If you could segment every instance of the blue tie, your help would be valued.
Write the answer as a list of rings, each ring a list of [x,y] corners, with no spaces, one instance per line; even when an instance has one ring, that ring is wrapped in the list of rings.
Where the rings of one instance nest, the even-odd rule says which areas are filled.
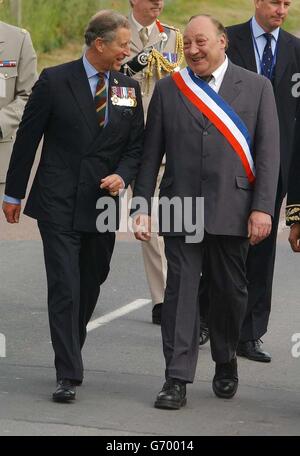
[[[269,33],[264,33],[264,37],[266,38],[266,44],[263,52],[262,59],[262,66],[261,71],[262,75],[263,75],[269,79],[273,78],[272,72],[273,74],[272,67],[273,61],[272,44],[271,46],[273,35]]]

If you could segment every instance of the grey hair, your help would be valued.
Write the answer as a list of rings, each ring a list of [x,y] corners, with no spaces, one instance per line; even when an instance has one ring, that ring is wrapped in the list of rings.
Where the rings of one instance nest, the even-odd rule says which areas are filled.
[[[117,29],[121,28],[125,28],[130,29],[130,25],[128,19],[124,16],[114,11],[110,10],[101,10],[92,17],[86,29],[84,36],[86,45],[90,46],[96,38],[101,38],[105,41],[110,42],[115,39]]]

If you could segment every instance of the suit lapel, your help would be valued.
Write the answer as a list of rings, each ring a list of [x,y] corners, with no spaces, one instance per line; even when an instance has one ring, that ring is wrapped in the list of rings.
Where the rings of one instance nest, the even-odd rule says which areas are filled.
[[[190,113],[196,120],[199,124],[200,123],[203,128],[205,128],[206,124],[206,120],[205,120],[203,115],[200,110],[197,109],[179,89],[178,88],[180,96],[184,104]]]
[[[232,103],[239,94],[240,92],[240,88],[239,83],[241,82],[241,78],[237,75],[234,69],[235,68],[233,64],[229,61],[229,64],[223,80],[219,91],[219,95],[229,104],[231,105]]]
[[[237,34],[237,38],[234,45],[240,56],[243,62],[243,67],[253,72],[257,72],[257,66],[256,62],[252,36],[251,34],[250,21],[249,21],[243,25]],[[230,51],[229,54],[230,56]]]
[[[74,96],[84,118],[90,129],[93,136],[96,134],[99,128],[97,120],[96,112],[93,98],[86,73],[81,59],[76,61],[74,66],[74,70],[69,79],[70,86]]]
[[[275,70],[275,81],[273,85],[278,86],[281,79],[288,65],[291,60],[291,47],[288,43],[292,40],[291,39],[283,30],[280,30],[279,37],[277,58]]]
[[[237,97],[240,93],[241,89],[240,88],[241,78],[237,76],[233,65],[229,60],[229,64],[223,80],[219,92],[219,94],[230,106]],[[213,124],[209,121],[207,121],[207,129]]]
[[[111,87],[120,85],[119,79],[118,77],[119,73],[111,70],[110,75],[108,91],[108,98],[107,102],[108,116],[108,122],[104,129],[103,130],[103,134],[109,133],[112,128],[113,130],[115,119],[115,110],[111,100]]]

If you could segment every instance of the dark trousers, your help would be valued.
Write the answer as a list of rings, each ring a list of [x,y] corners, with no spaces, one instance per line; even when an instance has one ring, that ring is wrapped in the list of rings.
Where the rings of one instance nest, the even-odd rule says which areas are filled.
[[[209,293],[211,305],[208,318],[211,337],[211,348],[213,360],[217,363],[225,363],[231,361],[235,354],[246,309],[247,302],[246,261],[248,246],[248,239],[230,236],[216,236],[205,233],[204,242],[196,244],[185,243],[185,237],[165,237],[165,251],[168,264],[167,283],[164,302],[162,309],[162,331],[163,347],[166,365],[166,377],[176,378],[191,383],[194,379],[198,356],[199,334],[199,298],[198,294],[203,262],[204,249],[205,247],[205,259],[210,266],[211,271]]]
[[[283,197],[280,187],[277,194],[274,216],[272,226],[272,230],[270,236],[256,246],[250,246],[246,264],[247,269],[248,291],[248,301],[246,313],[242,328],[240,340],[243,342],[251,340],[256,340],[262,337],[267,331],[271,307],[273,278],[276,252],[276,244],[279,220]],[[209,312],[210,300],[208,290],[209,290],[210,272],[208,265],[205,264],[201,280],[199,294],[201,302],[200,311],[200,317],[202,321],[207,322]]]
[[[86,327],[95,308],[100,291],[100,285],[106,280],[108,273],[115,240],[115,233],[83,233],[72,231],[51,223],[39,222],[38,224],[43,243],[48,286],[48,308],[50,328],[52,343],[55,355],[55,365],[58,379],[65,378],[80,382],[83,378],[83,365],[81,352],[86,336]]]
[[[277,196],[274,217],[270,236],[256,246],[250,246],[246,264],[247,268],[248,290],[248,301],[247,310],[241,333],[241,341],[256,340],[262,337],[267,331],[271,308],[273,279],[276,251],[276,245],[281,205],[282,207],[283,196]]]

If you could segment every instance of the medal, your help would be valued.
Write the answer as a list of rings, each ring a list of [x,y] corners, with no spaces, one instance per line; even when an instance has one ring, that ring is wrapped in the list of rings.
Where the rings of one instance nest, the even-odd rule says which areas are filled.
[[[166,42],[168,39],[168,37],[166,33],[165,32],[161,32],[159,36],[160,36],[162,42]]]
[[[112,86],[111,89],[112,94],[111,99],[112,104],[116,106],[136,107],[137,103],[135,89],[131,87],[126,87]]]
[[[17,66],[17,62],[14,60],[3,60],[1,61],[0,62],[0,67],[15,67]]]
[[[177,62],[178,57],[176,53],[168,52],[164,52],[163,55],[163,57],[171,63],[174,64]]]

